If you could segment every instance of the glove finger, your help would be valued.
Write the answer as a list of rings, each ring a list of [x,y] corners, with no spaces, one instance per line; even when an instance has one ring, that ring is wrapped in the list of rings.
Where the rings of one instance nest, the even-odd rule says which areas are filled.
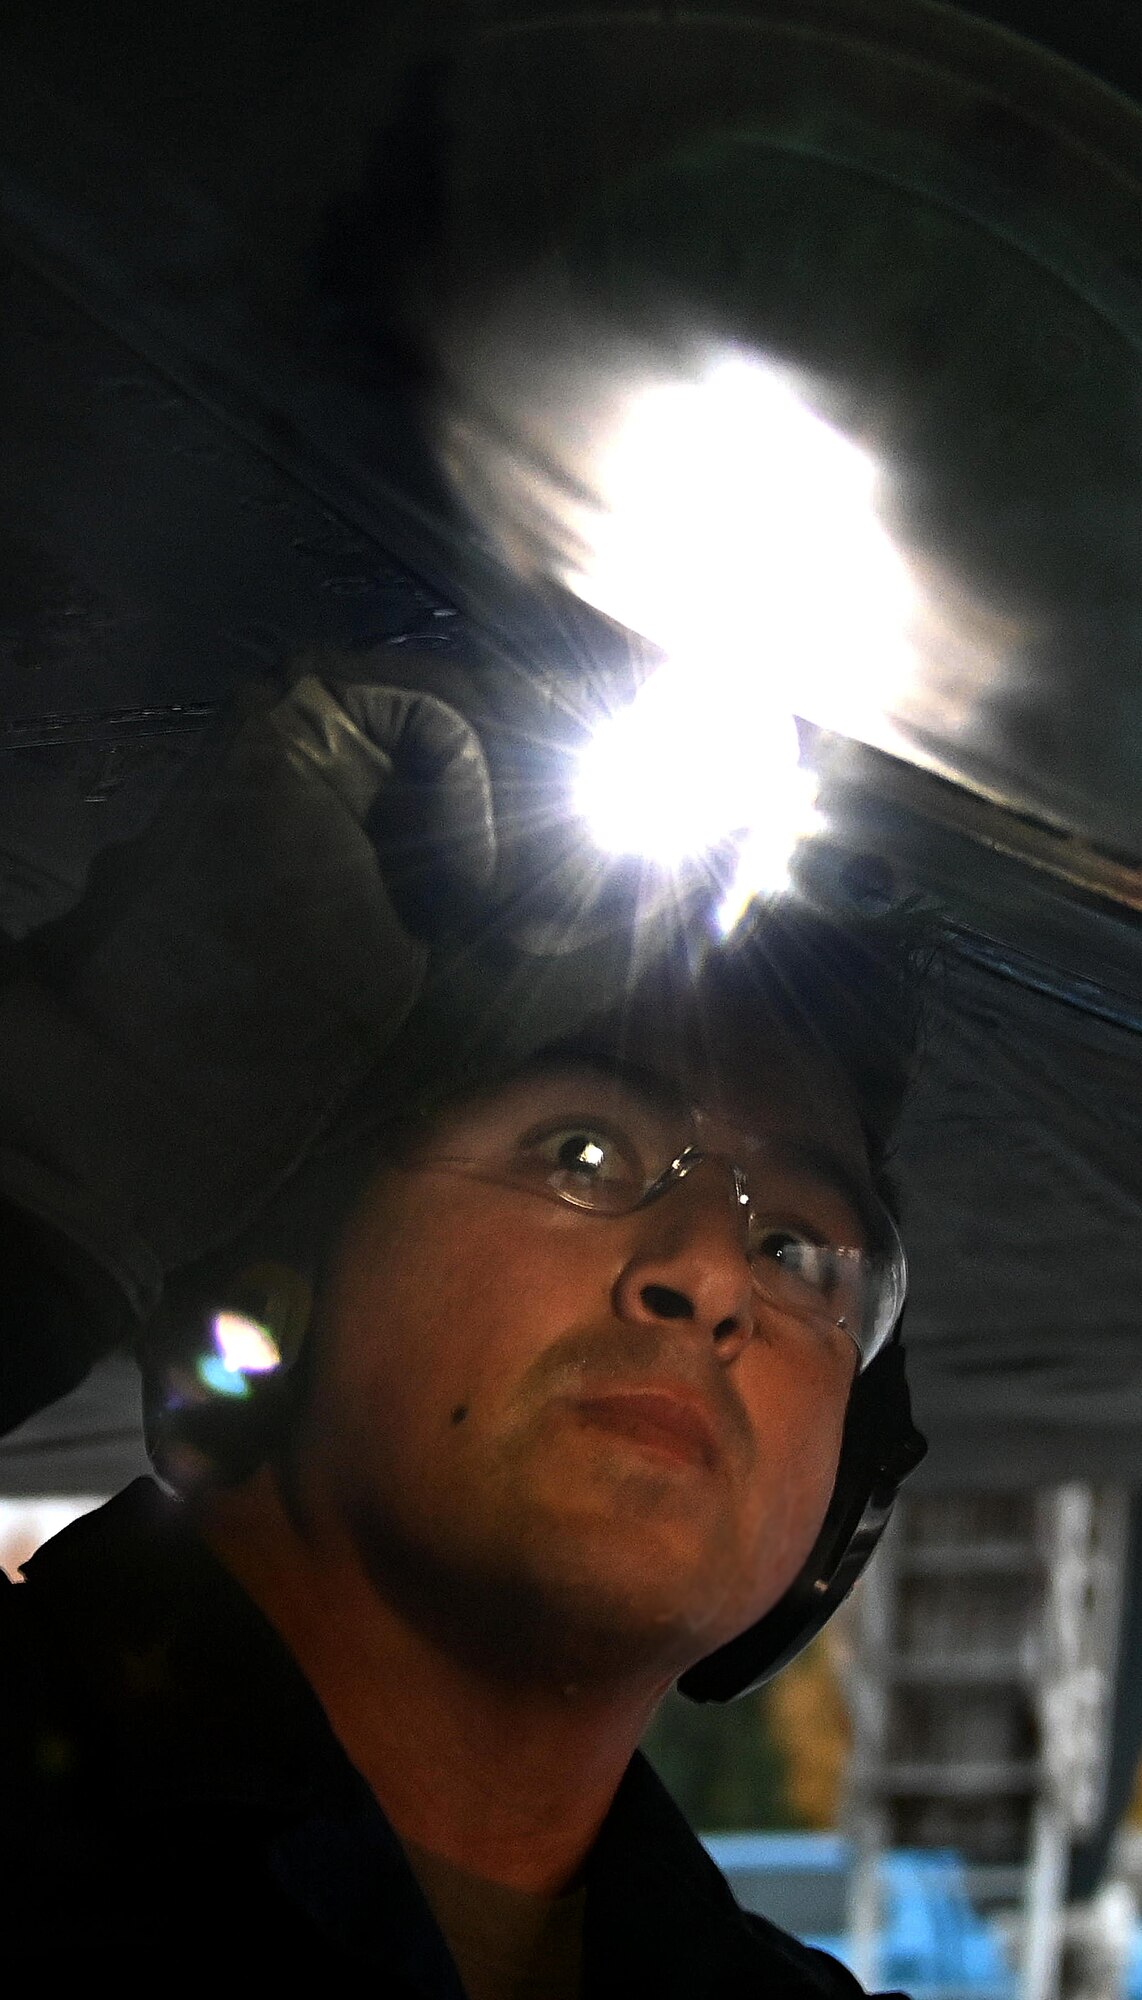
[[[461,890],[476,896],[490,889],[495,873],[497,850],[495,808],[491,776],[478,733],[461,712],[434,694],[409,689],[359,684],[337,688],[337,697],[356,726],[391,758],[392,782],[376,797],[371,821],[388,839],[435,856],[440,870],[453,876]]]

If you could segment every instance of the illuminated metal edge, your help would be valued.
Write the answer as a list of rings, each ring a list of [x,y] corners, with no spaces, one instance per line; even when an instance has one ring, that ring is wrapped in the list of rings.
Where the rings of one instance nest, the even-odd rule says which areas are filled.
[[[823,732],[813,732],[813,758],[821,775],[823,799],[835,839],[842,845],[861,845],[851,840],[867,802],[901,809],[944,831],[965,837],[981,847],[1023,863],[1078,890],[1127,910],[1142,913],[1142,862],[1104,848],[1069,829],[1014,806],[997,796],[881,751]]]
[[[0,753],[77,745],[114,745],[127,744],[155,736],[176,735],[190,740],[209,725],[217,709],[213,702],[182,702],[93,711],[78,711],[24,718],[0,725]]]

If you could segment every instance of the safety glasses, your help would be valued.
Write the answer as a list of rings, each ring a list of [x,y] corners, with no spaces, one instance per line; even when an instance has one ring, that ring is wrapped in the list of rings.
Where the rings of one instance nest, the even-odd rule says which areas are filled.
[[[575,1208],[586,1216],[623,1217],[665,1200],[701,1167],[718,1168],[741,1221],[742,1243],[756,1292],[769,1308],[797,1321],[849,1335],[865,1368],[890,1338],[904,1304],[907,1267],[896,1225],[869,1185],[827,1146],[799,1136],[759,1140],[710,1118],[700,1107],[675,1103],[659,1087],[581,1068],[529,1076],[448,1118],[436,1136],[413,1149],[404,1164],[480,1180]]]

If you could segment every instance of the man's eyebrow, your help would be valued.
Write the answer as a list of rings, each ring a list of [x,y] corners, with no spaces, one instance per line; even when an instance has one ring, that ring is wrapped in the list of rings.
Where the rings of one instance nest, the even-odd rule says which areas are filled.
[[[597,1072],[603,1080],[619,1083],[661,1112],[675,1115],[689,1108],[689,1100],[678,1085],[673,1086],[658,1072],[633,1062],[587,1047],[552,1050],[544,1059],[542,1067],[554,1073],[579,1068]]]

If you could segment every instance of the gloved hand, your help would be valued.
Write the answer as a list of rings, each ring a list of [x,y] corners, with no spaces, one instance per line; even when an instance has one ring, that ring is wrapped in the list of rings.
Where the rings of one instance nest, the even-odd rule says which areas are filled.
[[[432,662],[427,685],[328,685],[313,674],[235,721],[191,769],[141,839],[102,855],[80,909],[34,942],[26,970],[0,992],[0,1192],[40,1238],[60,1240],[63,1265],[89,1264],[103,1278],[88,1293],[123,1300],[128,1318],[143,1319],[158,1302],[165,1275],[230,1239],[281,1184],[384,1049],[420,993],[432,942],[474,918],[496,875],[497,839],[489,768],[476,729],[438,692],[443,670]],[[65,1366],[43,1355],[44,1400],[80,1378],[84,1365],[72,1355]],[[0,1409],[0,1430],[26,1416],[35,1369],[18,1371],[24,1407]],[[87,1363],[117,1335],[112,1313],[91,1330]],[[35,1340],[36,1328],[9,1324],[8,1340]],[[462,670],[449,669],[461,700],[467,688]],[[350,656],[319,663],[353,672]]]

